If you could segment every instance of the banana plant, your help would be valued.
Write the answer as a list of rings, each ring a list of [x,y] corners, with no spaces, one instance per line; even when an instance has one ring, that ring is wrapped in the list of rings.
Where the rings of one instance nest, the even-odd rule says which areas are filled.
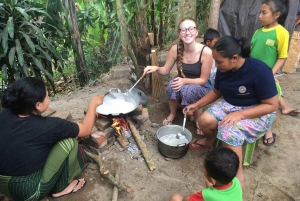
[[[33,76],[39,78],[45,78],[51,85],[55,92],[52,69],[55,68],[54,64],[63,66],[64,64],[60,54],[56,51],[57,45],[49,33],[43,29],[43,21],[44,17],[51,18],[44,9],[36,7],[28,0],[6,0],[2,3],[0,3],[0,52],[1,76],[6,85],[10,85],[15,79],[26,76]]]

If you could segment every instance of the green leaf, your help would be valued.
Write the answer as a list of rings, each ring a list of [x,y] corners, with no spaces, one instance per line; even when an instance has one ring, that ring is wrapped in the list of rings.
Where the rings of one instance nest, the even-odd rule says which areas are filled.
[[[37,59],[33,57],[34,58],[32,58],[35,64],[38,68],[38,69],[44,73],[49,79],[53,79],[51,74],[46,70],[44,68],[41,62]]]
[[[38,45],[36,45],[36,49],[37,49],[42,52],[42,53],[48,61],[52,62],[52,59],[50,55],[46,52]]]
[[[27,34],[23,33],[22,33],[27,43],[31,49],[34,54],[35,52],[35,46],[33,42],[32,43],[31,39]]]
[[[31,8],[27,10],[27,12],[32,11],[34,11],[45,14],[45,15],[51,19],[52,19],[50,15],[45,11],[43,9],[37,8]]]
[[[3,32],[2,33],[2,45],[4,53],[6,54],[8,50],[8,33],[7,28],[4,28]]]
[[[14,62],[14,60],[16,49],[14,46],[13,49],[12,47],[9,53],[9,62],[10,66],[13,66]]]
[[[8,78],[7,71],[7,66],[5,63],[2,67],[2,71],[1,72],[3,80],[7,83]]]
[[[18,67],[16,63],[14,63],[14,65],[15,73],[14,71],[15,79],[19,79],[20,77],[20,70],[22,69],[18,69]]]
[[[13,17],[9,17],[8,21],[7,22],[7,30],[9,34],[10,38],[12,38],[13,40],[14,36],[14,30]]]
[[[28,68],[27,64],[24,64],[23,67],[23,73],[26,75],[24,76],[29,76]]]
[[[29,20],[30,18],[28,14],[26,13],[25,9],[24,9],[20,7],[15,7],[15,9],[19,11],[24,17],[25,19]]]
[[[0,61],[1,59],[2,58],[6,56],[7,55],[4,53],[0,55]]]
[[[25,65],[24,64],[24,61],[23,52],[19,39],[17,39],[15,40],[16,46],[16,48],[18,60],[21,66]]]
[[[58,53],[49,40],[46,39],[46,40],[40,42],[44,42],[43,43],[47,48],[53,55],[55,60],[59,60],[59,61],[63,66],[63,62],[61,57],[59,53],[58,55]]]
[[[26,22],[22,23],[21,27],[24,27],[22,26],[27,25],[34,29],[40,37],[44,37],[43,34],[42,30],[36,26],[34,25],[30,22]],[[27,27],[26,27],[27,29],[29,28]]]

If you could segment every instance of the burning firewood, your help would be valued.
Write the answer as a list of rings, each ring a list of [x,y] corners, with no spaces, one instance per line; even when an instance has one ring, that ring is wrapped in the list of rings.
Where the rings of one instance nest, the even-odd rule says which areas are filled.
[[[119,188],[115,187],[114,186],[113,191],[112,201],[117,201],[118,197],[118,189]],[[118,169],[116,173],[115,178],[117,182],[120,182],[119,176],[120,170]]]
[[[119,137],[118,135],[117,140],[119,143],[123,148],[127,147],[127,146],[129,143],[125,135],[124,134],[129,130],[128,126],[126,122],[123,118],[113,118],[113,124],[111,126],[115,128],[117,133],[118,133]]]
[[[117,139],[118,143],[122,146],[120,147],[124,147],[123,148],[127,147],[127,146],[129,143],[126,137],[122,135],[120,136],[118,136]]]
[[[138,130],[137,130],[132,122],[128,119],[128,123],[131,130],[131,132],[137,144],[141,151],[148,166],[148,167],[151,171],[155,169],[156,167],[147,149],[147,147],[143,140],[142,140]]]
[[[107,178],[114,186],[118,188],[119,191],[124,191],[130,193],[134,193],[134,189],[126,186],[122,184],[119,183],[116,179],[109,171],[104,168],[100,153],[98,153],[98,155],[93,154],[87,151],[85,151],[86,154],[96,162],[99,166],[99,170],[101,175]]]

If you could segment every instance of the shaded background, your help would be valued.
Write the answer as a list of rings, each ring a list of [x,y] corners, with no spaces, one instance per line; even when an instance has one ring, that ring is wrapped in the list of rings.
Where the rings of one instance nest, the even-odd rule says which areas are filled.
[[[261,27],[258,16],[259,16],[261,4],[262,4],[262,0],[225,0],[221,6],[220,11],[218,27],[218,31],[220,32],[222,36],[227,35],[231,35],[237,37],[245,36],[250,40],[253,34],[254,34],[255,30]],[[300,1],[298,0],[289,0],[289,10],[287,18],[285,22],[284,27],[290,32],[290,38],[293,32],[298,12],[298,8]]]

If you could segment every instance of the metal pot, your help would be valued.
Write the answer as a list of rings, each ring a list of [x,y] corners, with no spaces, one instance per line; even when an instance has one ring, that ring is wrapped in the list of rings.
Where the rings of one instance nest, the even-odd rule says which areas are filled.
[[[179,158],[184,157],[188,150],[188,145],[191,140],[192,140],[192,136],[191,132],[187,129],[185,128],[183,133],[182,131],[182,126],[174,125],[167,125],[158,129],[156,135],[157,133],[158,143],[158,149],[161,154],[166,157],[171,158]],[[160,138],[166,135],[175,134],[180,133],[185,134],[188,143],[179,144],[176,146],[171,146],[166,144],[160,140]]]
[[[111,115],[116,116],[129,113],[133,111],[137,108],[139,104],[139,100],[133,97],[126,93],[122,93],[119,88],[113,88],[109,90],[110,93],[106,96],[105,97],[103,101],[103,104],[99,106],[96,108],[96,112],[102,115]],[[116,92],[113,91],[118,91]]]

